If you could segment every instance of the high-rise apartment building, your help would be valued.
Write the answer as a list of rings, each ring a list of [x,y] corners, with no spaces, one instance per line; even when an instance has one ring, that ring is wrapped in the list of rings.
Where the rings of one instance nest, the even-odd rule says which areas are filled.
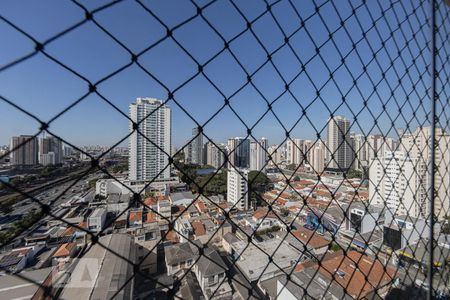
[[[10,161],[11,165],[16,166],[30,166],[38,164],[38,139],[31,135],[21,135],[19,136],[15,136],[11,138],[10,145]]]
[[[248,189],[248,169],[237,169],[233,168],[227,171],[227,201],[235,208],[241,210],[245,210],[249,208],[249,204],[248,198],[249,200]]]
[[[254,170],[261,171],[265,169],[266,167],[268,154],[268,140],[265,138],[263,138],[258,141],[252,142],[250,144],[250,170]]]
[[[290,164],[301,165],[305,164],[307,157],[306,159],[305,152],[305,141],[301,139],[289,139],[286,143],[286,163]]]
[[[351,167],[352,159],[352,152],[350,136],[350,121],[342,116],[336,116],[329,119],[327,127],[327,150],[326,155],[328,163],[328,168],[330,168],[342,170],[346,170]]]
[[[44,137],[39,139],[39,163],[43,165],[48,165],[61,164],[63,156],[63,150],[62,141],[56,137],[51,136],[49,137]]]
[[[226,153],[226,146],[221,144],[216,144],[216,145],[211,142],[207,142],[206,145],[205,149],[206,155],[206,164],[212,166],[217,169],[221,168],[224,165]]]
[[[273,167],[280,164],[284,161],[285,157],[285,148],[286,144],[280,145],[275,145],[277,144],[268,147],[268,153],[270,154],[271,158],[268,162],[268,166]]]
[[[228,168],[233,168],[231,167],[247,169],[250,167],[250,140],[246,138],[236,137],[237,138],[232,138],[228,140],[227,148],[228,156]]]
[[[412,133],[403,133],[400,137],[398,148],[402,151],[407,152],[413,161],[415,167],[416,185],[416,195],[417,201],[420,205],[420,212],[422,217],[426,217],[429,213],[429,209],[431,178],[431,137],[432,127],[419,127]],[[450,161],[450,136],[441,128],[436,128],[435,133],[436,148],[435,149],[435,161],[436,169],[434,174],[435,188],[434,211],[441,221],[449,211],[450,207],[450,202],[447,191],[450,189],[450,173],[449,169]]]
[[[153,98],[137,98],[136,102],[131,104],[129,110],[130,117],[133,122],[130,122],[130,132],[132,132],[129,142],[129,180],[142,180],[165,179],[170,178],[169,156],[171,152],[171,109],[161,101]],[[139,133],[133,129],[133,123],[138,124]]]
[[[192,138],[190,150],[191,152],[190,159],[192,164],[202,165],[203,163],[203,133],[201,132],[199,127],[196,127],[192,129]]]
[[[370,205],[386,206],[392,214],[399,215],[407,215],[417,217],[421,215],[420,210],[420,206],[416,196],[417,187],[416,174],[414,170],[414,163],[405,151],[401,151],[385,152],[383,156],[372,159],[369,170],[369,195]]]
[[[324,143],[321,141],[317,141],[309,150],[309,162],[314,172],[318,174],[322,174],[325,168],[325,150]]]

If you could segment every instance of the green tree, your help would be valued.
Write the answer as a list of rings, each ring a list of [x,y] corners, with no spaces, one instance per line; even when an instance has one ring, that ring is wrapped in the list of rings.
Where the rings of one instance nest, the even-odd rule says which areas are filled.
[[[250,171],[248,175],[248,182],[249,186],[248,186],[250,202],[255,204],[257,206],[263,205],[265,201],[262,198],[262,194],[271,189],[272,185],[269,179],[264,172],[257,171]]]
[[[294,178],[294,181],[300,181],[300,178],[297,174]]]
[[[351,170],[348,170],[347,175],[348,178],[362,178],[363,174],[361,171],[353,169],[349,169]]]

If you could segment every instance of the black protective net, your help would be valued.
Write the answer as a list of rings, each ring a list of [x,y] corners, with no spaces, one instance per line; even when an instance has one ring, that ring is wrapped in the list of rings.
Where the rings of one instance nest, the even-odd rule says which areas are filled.
[[[2,224],[10,224],[0,231],[2,244],[0,285],[14,277],[36,286],[35,298],[221,298],[225,299],[284,298],[449,298],[450,227],[449,70],[449,6],[443,1],[240,1],[234,0],[162,2],[138,1],[70,1],[46,6],[65,21],[39,20],[40,12],[21,14],[31,8],[5,7],[0,16],[7,37],[2,39],[5,48],[14,43],[1,61],[1,111],[34,122],[34,134],[11,138],[10,147],[0,155],[0,160],[8,171],[39,170],[37,176],[24,176],[1,182]],[[115,139],[109,147],[91,148],[79,144],[67,128],[79,126],[85,136],[106,135]],[[45,113],[25,100],[35,92],[54,97],[61,88],[68,92],[50,100],[60,103]],[[64,155],[64,165],[40,168],[28,165],[54,164],[63,153],[43,156],[45,140],[73,151]],[[105,114],[130,132],[121,136],[109,131]],[[34,267],[18,267],[26,248],[36,255]],[[36,22],[49,22],[44,34],[23,20],[36,18]],[[31,272],[48,268],[51,275],[38,280]],[[27,72],[38,59],[40,72]],[[160,99],[136,98],[136,92]],[[41,77],[50,79],[46,87],[40,87]],[[174,139],[184,139],[175,150]],[[90,279],[80,277],[87,269]],[[10,118],[1,125],[8,129]],[[226,145],[217,141],[229,138]],[[23,217],[15,220],[18,210]],[[121,148],[128,145],[126,155]]]

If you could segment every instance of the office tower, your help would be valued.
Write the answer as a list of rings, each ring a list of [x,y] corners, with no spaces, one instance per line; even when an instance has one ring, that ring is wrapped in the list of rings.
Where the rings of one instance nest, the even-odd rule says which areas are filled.
[[[378,157],[371,160],[369,171],[369,200],[372,205],[386,206],[392,214],[401,215],[408,215],[414,217],[420,217],[420,202],[416,202],[416,196],[417,188],[414,167],[414,163],[405,151],[393,151],[384,153],[383,157]]]
[[[49,165],[60,164],[62,163],[63,153],[62,141],[59,138],[50,136],[51,137],[44,137],[39,139],[39,163],[43,165]]]
[[[226,149],[225,145],[219,144],[217,146],[211,142],[207,142],[209,143],[206,143],[206,164],[212,166],[217,169],[221,168],[224,165],[226,153]]]
[[[420,212],[422,217],[426,217],[429,213],[429,194],[431,183],[431,172],[430,174],[432,160],[431,159],[431,127],[419,127],[412,133],[403,133],[400,137],[398,148],[402,151],[408,153],[415,166],[415,172],[417,185],[416,190],[417,201],[420,205]],[[442,220],[448,212],[450,204],[447,191],[450,189],[450,173],[449,169],[450,161],[450,153],[449,149],[450,141],[450,136],[441,128],[436,128],[435,133],[436,148],[435,149],[435,161],[436,169],[434,174],[436,195],[434,202],[434,210],[439,220]]]
[[[203,133],[200,132],[200,127],[196,127],[192,129],[192,133],[191,150],[190,148],[191,153],[190,157],[192,165],[193,164],[202,165],[203,163]]]
[[[164,104],[161,100],[150,98],[137,98],[136,102],[130,105],[130,117],[133,122],[139,124],[138,128],[140,133],[133,131],[133,123],[130,121],[130,132],[132,132],[129,143],[129,176],[130,180],[142,180],[165,179],[170,178],[170,174],[169,157],[171,149],[171,109]]]
[[[249,199],[248,190],[248,169],[237,169],[233,168],[227,171],[227,201],[231,203],[234,208],[241,210],[245,210],[249,208],[248,199]]]
[[[36,137],[29,135],[22,135],[18,136],[11,137],[10,146],[10,161],[11,165],[16,166],[30,166],[38,164],[38,140]]]
[[[227,148],[228,154],[228,159],[229,161],[228,168],[232,168],[233,166],[236,168],[241,168],[248,169],[250,166],[250,140],[245,138],[240,137],[236,137],[228,140]]]
[[[260,171],[264,170],[266,166],[267,158],[268,142],[266,138],[263,138],[258,141],[252,142],[250,144],[250,170],[255,170]]]
[[[350,131],[350,121],[342,116],[336,116],[329,119],[327,127],[327,154],[326,152],[328,163],[327,168],[338,169],[344,171],[348,169],[351,165],[352,151],[350,143],[351,143],[349,129]]]

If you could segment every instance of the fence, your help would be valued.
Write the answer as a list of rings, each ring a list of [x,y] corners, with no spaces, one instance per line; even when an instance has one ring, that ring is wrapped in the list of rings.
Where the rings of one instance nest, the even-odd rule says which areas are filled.
[[[3,81],[1,102],[6,110],[38,123],[35,133],[11,143],[11,147],[0,156],[0,162],[11,156],[10,164],[24,164],[27,151],[37,151],[36,138],[45,132],[88,158],[89,165],[64,178],[70,185],[48,202],[35,196],[39,188],[27,188],[21,183],[3,182],[4,190],[29,198],[40,209],[3,239],[2,248],[21,246],[23,238],[52,219],[87,237],[86,249],[81,250],[79,265],[95,251],[104,251],[105,261],[122,266],[119,272],[93,286],[75,286],[76,294],[64,294],[71,284],[53,285],[7,270],[8,263],[1,264],[5,272],[41,287],[43,295],[51,297],[83,295],[112,298],[143,297],[181,298],[203,294],[207,298],[271,298],[349,298],[448,297],[449,275],[449,134],[449,9],[443,1],[263,1],[250,3],[236,0],[190,1],[166,4],[138,0],[134,2],[114,1],[99,5],[68,0],[59,11],[68,17],[41,32],[23,20],[39,16],[38,9],[27,18],[20,15],[28,8],[6,4],[0,18],[7,34],[4,44],[12,49],[0,69]],[[98,230],[68,222],[59,206],[63,197],[98,170],[131,195],[131,202]],[[103,128],[101,116],[106,110],[130,124],[130,131],[97,156],[75,143],[61,124],[70,122],[70,113],[95,100],[103,106],[94,106],[96,120],[81,117],[92,113],[85,109],[73,125],[91,126],[93,131]],[[162,166],[149,178],[133,178],[143,182],[139,191],[104,163],[116,148],[133,139],[154,150]],[[157,197],[141,196],[170,172],[176,173],[196,194],[177,214],[163,214]],[[39,108],[22,100],[30,96],[18,89],[35,89],[27,71],[56,81],[46,89],[58,91],[60,83],[67,91],[62,108],[48,118]],[[172,135],[187,135],[186,124],[195,129],[192,137],[174,153],[147,130],[147,120],[172,119],[161,115],[169,106],[173,111]],[[130,256],[115,244],[139,243],[135,226],[130,225],[137,212],[138,223],[146,220],[143,213],[156,220],[159,227],[145,255]],[[198,177],[182,153],[192,154],[192,147],[203,150],[203,138],[220,158],[213,174]],[[138,118],[125,109],[134,98],[116,100],[130,86],[142,93],[145,84],[162,100]],[[220,177],[234,176],[238,186],[234,203],[218,202],[215,195],[228,192],[211,186]],[[245,137],[230,141],[226,148],[216,141],[228,127]],[[263,157],[256,173],[248,174],[251,146]],[[279,139],[271,148],[256,137],[266,133]],[[156,254],[157,272],[144,271],[142,266]],[[133,241],[105,234],[112,231],[125,232]],[[128,229],[110,229],[124,219]],[[189,222],[193,233],[183,232],[182,222]],[[198,208],[199,217],[189,215],[201,202],[206,208]],[[90,51],[100,51],[96,57],[85,56]],[[46,13],[57,12],[43,3]],[[5,129],[13,121],[5,115]],[[240,212],[242,203],[253,208]],[[136,168],[144,168],[134,155]],[[146,20],[133,28],[135,20]],[[118,22],[127,16],[125,27]],[[59,186],[60,181],[51,183],[50,188]],[[309,140],[294,138],[306,134]],[[39,20],[52,25],[53,19]]]

